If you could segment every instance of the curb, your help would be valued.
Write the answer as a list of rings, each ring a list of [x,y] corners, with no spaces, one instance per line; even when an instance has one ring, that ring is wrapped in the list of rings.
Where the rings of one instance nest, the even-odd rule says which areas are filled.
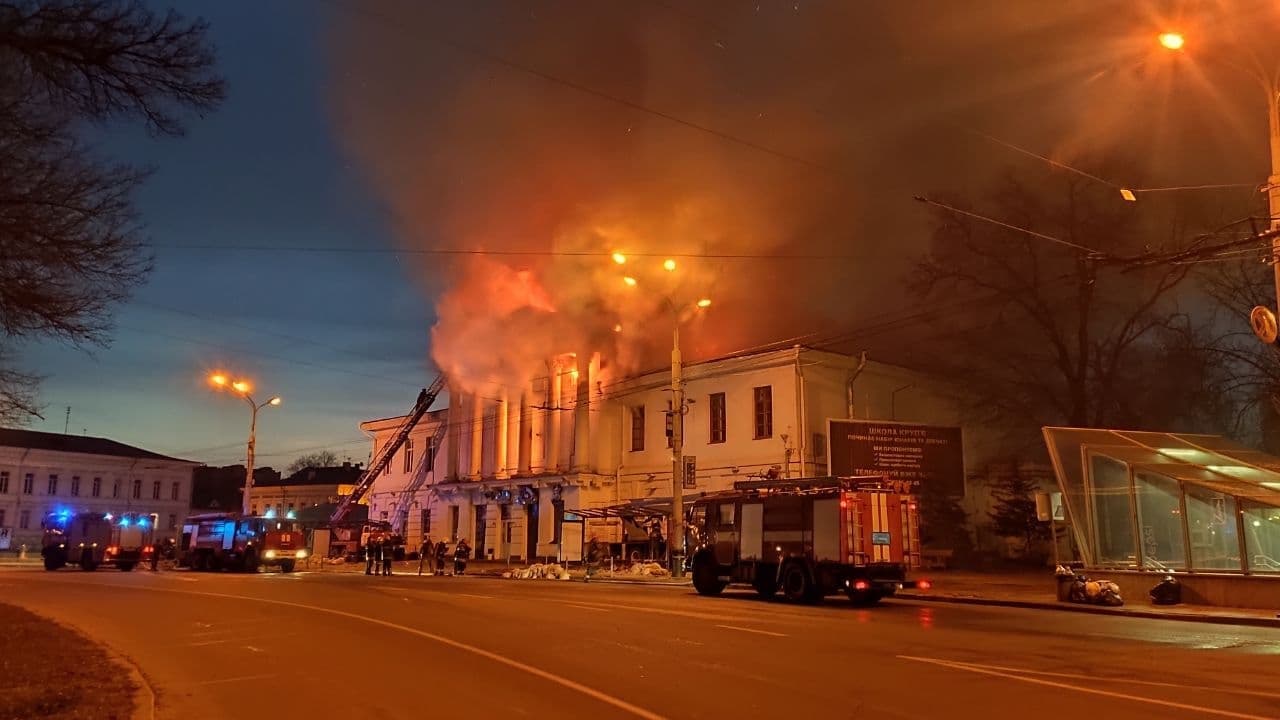
[[[1181,613],[1171,613],[1149,610],[1119,608],[1036,601],[1006,600],[976,597],[932,596],[904,593],[900,593],[895,596],[900,599],[928,602],[1033,609],[1127,617],[1268,628],[1280,628],[1280,618],[1275,619],[1258,617]]]

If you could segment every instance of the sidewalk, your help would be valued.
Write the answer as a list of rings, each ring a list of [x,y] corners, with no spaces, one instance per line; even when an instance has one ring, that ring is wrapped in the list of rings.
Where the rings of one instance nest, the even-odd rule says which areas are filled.
[[[1151,605],[1147,596],[1125,598],[1126,606],[1109,607],[1056,601],[1055,579],[1048,570],[1041,572],[986,573],[943,571],[931,574],[932,589],[926,591],[906,590],[900,592],[896,597],[922,601],[1057,610],[1061,611],[1274,628],[1280,628],[1280,618],[1276,610],[1229,608],[1190,605],[1162,606]]]
[[[605,569],[593,575],[592,582],[640,584],[685,587],[692,586],[689,577],[677,578],[633,575],[622,570],[612,573]],[[472,560],[467,563],[465,574],[472,577],[502,578],[503,574],[527,567],[524,563],[508,563],[504,561]],[[364,573],[365,563],[326,563],[322,568],[319,564],[301,565],[299,569],[315,572]],[[398,575],[417,575],[418,567],[417,559],[393,562],[393,574]],[[584,569],[575,565],[568,569],[571,581],[581,581],[585,575]],[[445,567],[445,574],[451,574],[453,570],[453,560],[449,559]],[[435,566],[423,564],[423,576],[430,574]],[[555,580],[523,580],[520,582],[558,582]]]

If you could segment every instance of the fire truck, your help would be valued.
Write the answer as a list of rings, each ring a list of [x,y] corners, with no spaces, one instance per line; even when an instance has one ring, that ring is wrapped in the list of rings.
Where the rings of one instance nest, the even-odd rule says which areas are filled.
[[[179,549],[179,564],[199,571],[228,569],[255,572],[262,566],[277,566],[285,573],[294,572],[296,561],[308,557],[303,532],[295,521],[288,519],[241,515],[237,513],[208,513],[189,516],[184,522]]]
[[[113,565],[123,571],[130,571],[140,562],[149,561],[154,550],[153,537],[156,517],[152,515],[129,513],[118,515],[107,513],[58,511],[47,515],[43,522],[42,556],[46,570],[53,571],[70,564],[78,564],[83,570],[92,571],[104,564]]]
[[[766,599],[780,592],[791,602],[816,602],[826,595],[844,592],[856,605],[872,605],[906,587],[928,588],[928,581],[907,579],[908,571],[919,567],[918,509],[915,498],[887,479],[876,477],[743,481],[732,490],[707,494],[693,501],[689,510],[692,580],[698,594],[718,595],[730,584],[748,584]]]
[[[402,536],[394,532],[390,522],[370,520],[347,520],[329,524],[331,535],[329,550],[329,558],[343,558],[349,562],[357,562],[364,559],[365,548],[371,543],[384,543],[387,539],[391,540],[396,560],[403,560],[405,553],[405,542]]]

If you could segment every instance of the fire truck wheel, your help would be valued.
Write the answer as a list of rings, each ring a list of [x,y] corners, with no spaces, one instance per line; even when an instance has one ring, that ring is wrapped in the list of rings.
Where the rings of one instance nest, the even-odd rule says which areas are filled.
[[[135,564],[131,562],[124,562],[122,563],[118,563],[118,568],[123,572],[129,572],[133,570],[135,566]]]
[[[242,560],[241,567],[240,569],[249,573],[256,573],[258,570],[258,562],[255,550],[247,550]]]
[[[80,567],[85,571],[93,571],[97,569],[98,563],[94,561],[91,553],[86,550],[82,555],[80,562]]]
[[[792,562],[783,569],[782,589],[786,598],[793,602],[813,603],[817,601],[819,596],[815,590],[814,584],[807,568],[801,562]]]
[[[713,559],[707,554],[701,554],[695,558],[693,566],[693,584],[695,589],[700,595],[709,596],[719,595],[724,589],[726,584],[719,580],[717,567]]]
[[[286,573],[292,573],[295,568],[295,560],[285,560],[280,563],[281,572]]]
[[[46,571],[55,571],[63,567],[65,563],[56,558],[48,556],[44,558],[44,567]]]
[[[778,585],[776,577],[772,574],[757,577],[753,586],[761,598],[770,599],[774,597],[778,591]]]

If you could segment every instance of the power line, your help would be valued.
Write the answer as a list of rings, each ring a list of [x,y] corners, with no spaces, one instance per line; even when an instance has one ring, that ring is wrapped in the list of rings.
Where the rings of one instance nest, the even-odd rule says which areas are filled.
[[[390,248],[347,246],[225,245],[205,245],[169,244],[150,244],[153,249],[229,252],[278,252],[385,255],[553,257],[609,258],[615,251],[578,251],[430,248]],[[628,252],[623,248],[623,253],[630,257],[723,260],[828,260],[839,259],[856,260],[861,256],[850,254],[816,253],[748,253]]]
[[[633,110],[644,113],[749,149],[826,173],[836,174],[835,170],[817,162],[781,151],[761,144],[642,104],[535,68],[490,51],[438,36],[431,38],[436,42],[458,51],[565,88]],[[399,32],[409,32],[408,28],[388,15],[372,10],[365,6],[339,0],[326,1],[344,11],[367,16]],[[418,41],[424,40],[420,30],[414,30],[413,38]]]
[[[922,196],[914,196],[917,201],[943,209],[947,211],[1001,227],[1087,253],[1092,257],[1097,258],[1106,257],[1101,251],[1067,240],[1011,224],[986,216]]]

